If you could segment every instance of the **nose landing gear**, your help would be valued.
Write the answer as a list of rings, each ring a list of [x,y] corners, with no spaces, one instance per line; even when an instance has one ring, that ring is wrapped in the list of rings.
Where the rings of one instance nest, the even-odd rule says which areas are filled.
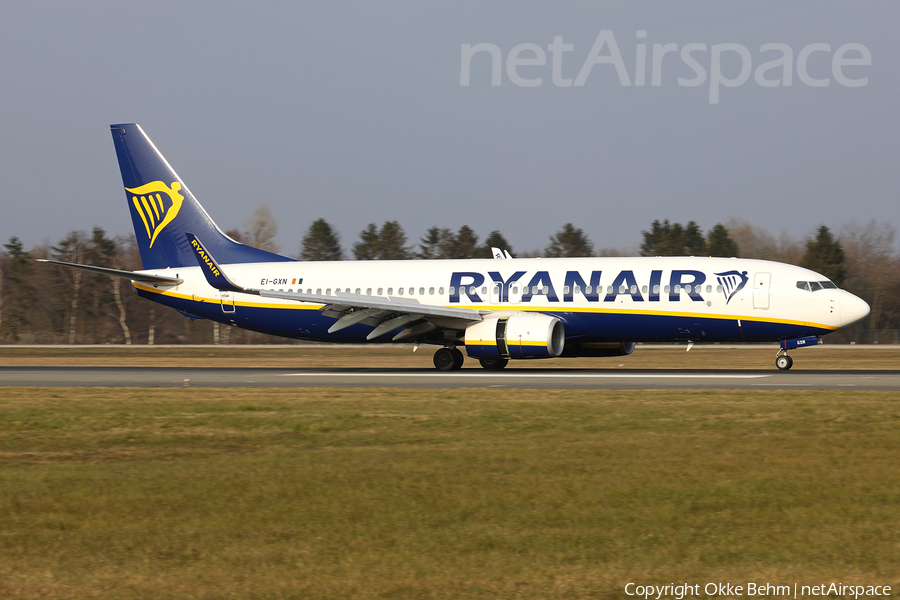
[[[778,369],[784,371],[790,370],[793,364],[792,358],[787,354],[785,350],[781,349],[776,356],[775,364]]]
[[[445,347],[440,349],[434,354],[433,361],[435,368],[442,371],[449,371],[461,369],[464,361],[464,357],[461,351],[454,347]]]

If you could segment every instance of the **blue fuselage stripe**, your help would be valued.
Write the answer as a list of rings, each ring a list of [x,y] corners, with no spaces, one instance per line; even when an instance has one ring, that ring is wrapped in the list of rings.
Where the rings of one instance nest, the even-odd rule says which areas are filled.
[[[643,314],[639,312],[569,312],[562,310],[541,310],[536,312],[557,317],[564,323],[567,338],[578,338],[580,342],[659,342],[681,340],[693,340],[709,342],[761,342],[828,334],[833,330],[816,326],[759,320],[744,320],[688,315]],[[236,305],[233,313],[225,313],[219,303],[207,301],[201,302],[137,289],[140,296],[195,316],[273,335],[305,340],[367,343],[366,335],[373,330],[372,326],[357,324],[333,333],[327,331],[337,320],[321,314],[318,310]],[[389,333],[372,341],[382,343],[394,337]]]

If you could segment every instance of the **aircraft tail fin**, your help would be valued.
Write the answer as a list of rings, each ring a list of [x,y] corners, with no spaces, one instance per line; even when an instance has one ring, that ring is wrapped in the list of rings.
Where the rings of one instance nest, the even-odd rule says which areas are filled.
[[[185,233],[195,232],[223,264],[258,262],[287,262],[293,259],[238,243],[220,230],[139,125],[132,123],[110,125],[128,203],[144,269],[161,269],[198,265]]]

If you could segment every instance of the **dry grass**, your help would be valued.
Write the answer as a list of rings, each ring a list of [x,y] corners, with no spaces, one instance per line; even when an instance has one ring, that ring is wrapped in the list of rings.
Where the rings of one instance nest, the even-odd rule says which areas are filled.
[[[434,347],[424,346],[414,353],[411,346],[390,346],[352,347],[336,345],[285,345],[266,347],[251,346],[161,347],[142,346],[78,347],[57,346],[39,347],[0,346],[0,366],[127,366],[248,367],[252,366],[333,368],[350,367],[382,368],[388,366],[395,368],[431,368]],[[772,369],[777,347],[773,346],[737,348],[716,346],[696,346],[688,353],[684,347],[640,347],[629,357],[562,359],[539,361],[512,361],[509,368],[650,369]],[[892,347],[838,347],[825,345],[794,351],[795,370],[824,369],[900,369],[900,349]],[[464,368],[479,368],[477,360],[467,359]]]
[[[730,582],[900,584],[900,475],[896,469],[900,439],[900,409],[892,392],[664,392],[518,391],[490,399],[455,390],[219,389],[136,390],[0,388],[0,598],[491,598],[624,598],[624,583]]]

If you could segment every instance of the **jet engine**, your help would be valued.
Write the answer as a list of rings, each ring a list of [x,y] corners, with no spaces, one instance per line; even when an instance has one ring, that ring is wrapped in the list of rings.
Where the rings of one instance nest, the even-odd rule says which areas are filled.
[[[565,347],[565,333],[563,324],[558,318],[538,313],[520,313],[507,317],[487,317],[482,321],[471,325],[466,329],[464,338],[467,353],[471,358],[486,359],[508,359],[551,358],[561,356]]]

